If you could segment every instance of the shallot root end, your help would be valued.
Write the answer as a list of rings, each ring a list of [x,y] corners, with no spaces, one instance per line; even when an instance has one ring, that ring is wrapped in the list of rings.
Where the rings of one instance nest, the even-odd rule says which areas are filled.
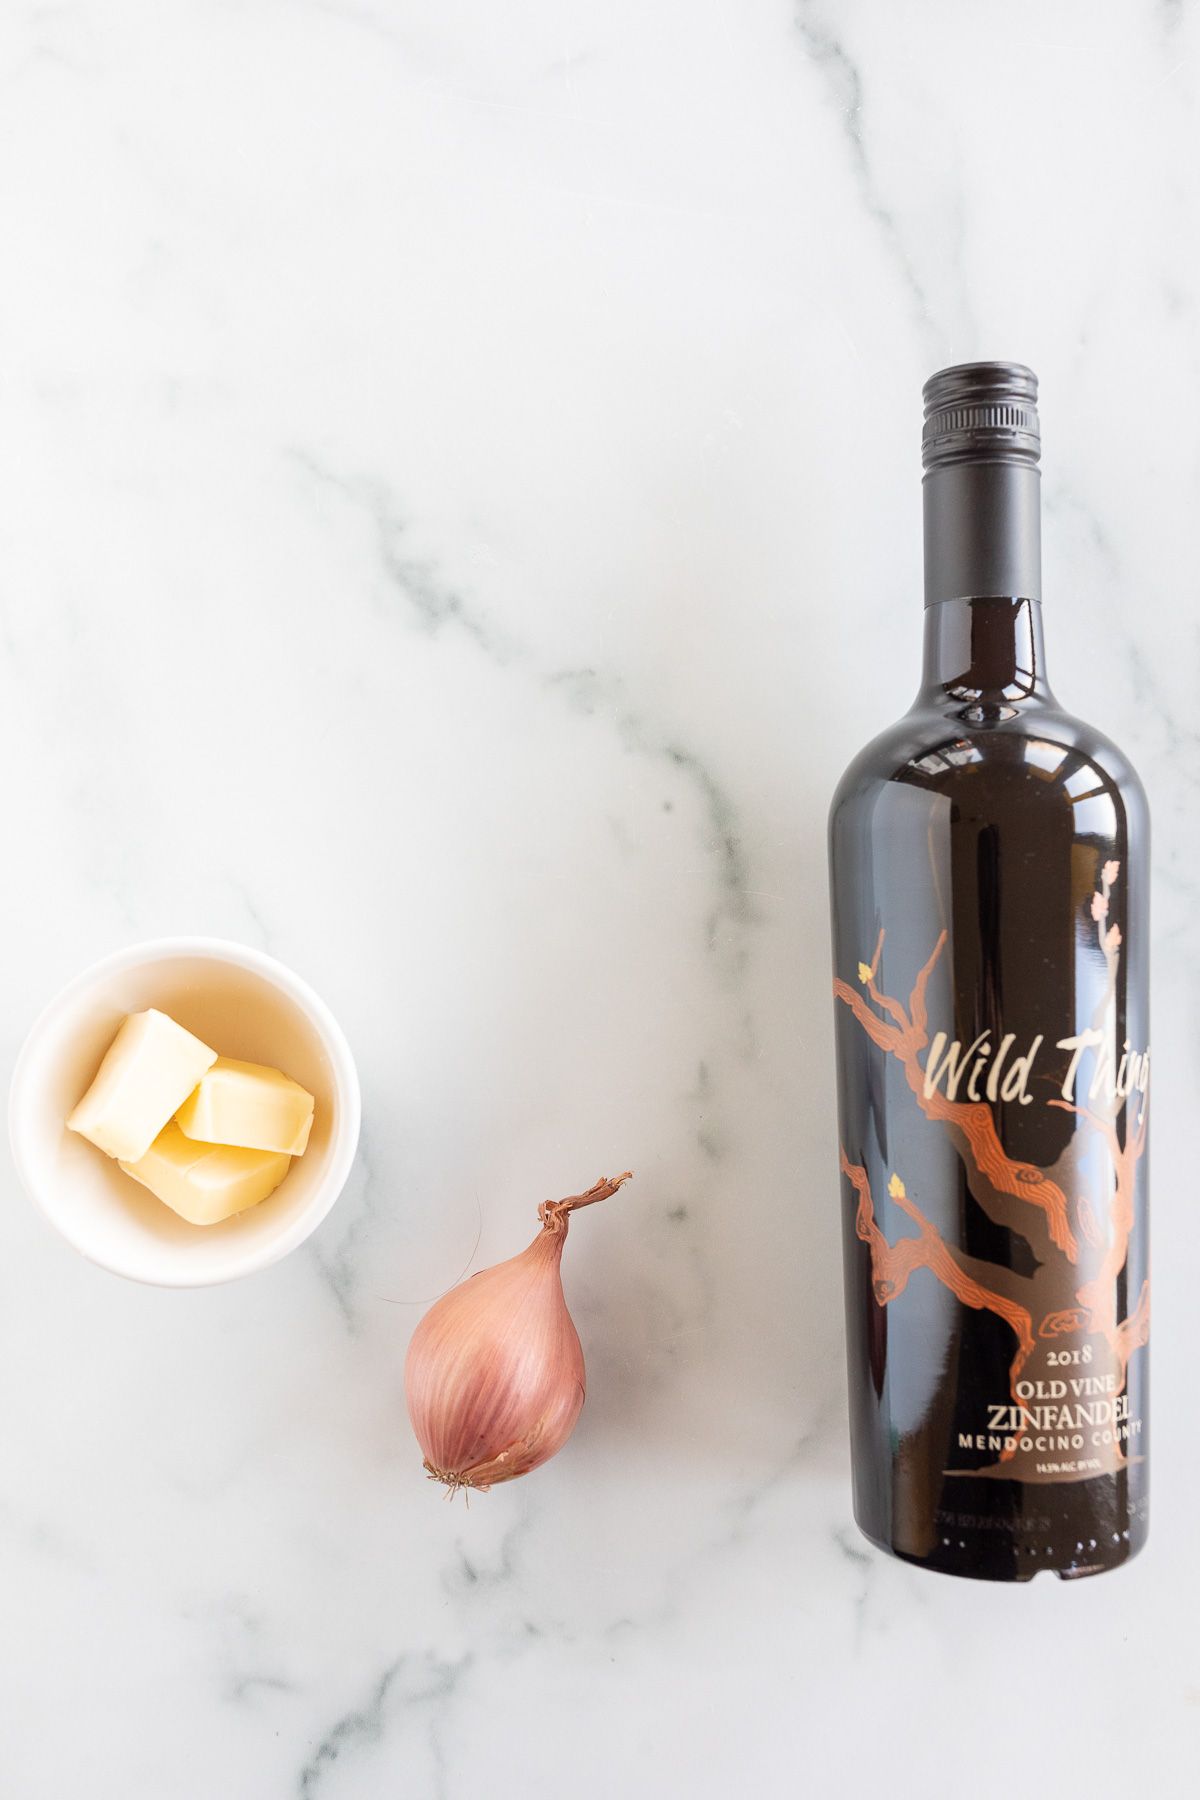
[[[491,1483],[478,1481],[468,1472],[461,1474],[439,1470],[426,1459],[423,1465],[429,1479],[442,1483],[447,1489],[447,1498],[452,1500],[458,1491],[464,1491],[469,1505],[469,1491],[488,1493]]]

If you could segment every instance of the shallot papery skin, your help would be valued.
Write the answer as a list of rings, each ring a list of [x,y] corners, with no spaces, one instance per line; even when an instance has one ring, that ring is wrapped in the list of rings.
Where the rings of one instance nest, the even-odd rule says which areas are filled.
[[[532,1471],[557,1453],[571,1433],[584,1403],[586,1382],[582,1349],[562,1291],[560,1264],[571,1211],[610,1196],[629,1176],[597,1182],[587,1193],[538,1208],[543,1229],[523,1253],[461,1283],[435,1303],[418,1325],[409,1347],[404,1378],[408,1411],[430,1477],[457,1488],[484,1490]]]

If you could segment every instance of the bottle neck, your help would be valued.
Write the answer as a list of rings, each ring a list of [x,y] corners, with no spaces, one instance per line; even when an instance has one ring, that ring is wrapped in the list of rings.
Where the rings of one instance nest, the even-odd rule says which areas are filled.
[[[1046,677],[1040,601],[1034,598],[950,598],[926,609],[922,692],[924,698],[958,702],[985,716],[989,710],[1015,701],[1048,702],[1053,698]]]
[[[996,459],[984,461],[959,461],[932,467],[923,481],[925,606],[963,598],[1013,596],[1041,600],[1040,473],[1035,463]]]
[[[982,718],[1013,701],[1043,701],[1052,698],[1045,675],[1041,617],[1040,475],[1031,461],[997,459],[952,462],[930,468],[923,483],[926,617],[923,697],[957,701]]]

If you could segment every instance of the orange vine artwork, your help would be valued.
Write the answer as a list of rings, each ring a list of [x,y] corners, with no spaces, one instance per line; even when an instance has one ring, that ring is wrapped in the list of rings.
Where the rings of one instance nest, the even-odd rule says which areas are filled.
[[[855,1233],[868,1248],[875,1301],[884,1308],[904,1293],[914,1272],[925,1269],[965,1307],[992,1313],[1010,1329],[1014,1345],[1008,1378],[1014,1403],[1023,1377],[1033,1374],[1040,1347],[1068,1338],[1092,1340],[1114,1393],[1124,1392],[1132,1353],[1149,1341],[1150,1289],[1148,1278],[1127,1317],[1118,1318],[1118,1279],[1125,1265],[1134,1224],[1137,1174],[1147,1139],[1148,1097],[1143,1090],[1129,1093],[1123,1133],[1117,1126],[1122,1098],[1106,1111],[1062,1097],[1044,1103],[1077,1115],[1107,1148],[1103,1192],[1070,1194],[1055,1174],[1011,1157],[1000,1140],[991,1103],[984,1099],[951,1097],[928,1079],[921,1057],[929,1045],[927,991],[947,941],[943,930],[904,1001],[880,988],[877,982],[885,935],[881,929],[871,961],[858,964],[859,988],[835,978],[834,994],[876,1046],[897,1062],[922,1114],[945,1130],[962,1164],[970,1191],[989,1219],[1026,1239],[1036,1261],[1028,1275],[972,1256],[947,1238],[922,1210],[899,1171],[891,1173],[887,1195],[916,1229],[892,1243],[880,1225],[867,1169],[840,1150],[841,1169],[856,1194]],[[1112,1011],[1122,936],[1116,924],[1108,925],[1109,901],[1121,865],[1108,861],[1089,907],[1108,972],[1105,1005]],[[1118,1445],[1109,1452],[1114,1466],[1126,1460]],[[999,1453],[1000,1464],[1011,1460],[1015,1445]]]

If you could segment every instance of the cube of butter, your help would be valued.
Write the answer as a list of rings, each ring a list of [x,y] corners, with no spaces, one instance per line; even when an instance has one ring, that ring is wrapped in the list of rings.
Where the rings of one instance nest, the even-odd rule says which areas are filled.
[[[217,1053],[159,1010],[151,1009],[127,1016],[114,1038],[88,1091],[68,1117],[67,1127],[83,1136],[108,1155],[122,1161],[137,1162],[209,1068],[217,1061]]]
[[[173,1121],[165,1126],[143,1157],[133,1162],[121,1160],[120,1167],[188,1222],[202,1226],[221,1222],[262,1202],[280,1185],[291,1163],[288,1154],[200,1142],[184,1135]]]
[[[306,1149],[314,1112],[314,1096],[275,1068],[218,1057],[176,1114],[176,1122],[186,1136],[206,1142],[300,1155]]]

